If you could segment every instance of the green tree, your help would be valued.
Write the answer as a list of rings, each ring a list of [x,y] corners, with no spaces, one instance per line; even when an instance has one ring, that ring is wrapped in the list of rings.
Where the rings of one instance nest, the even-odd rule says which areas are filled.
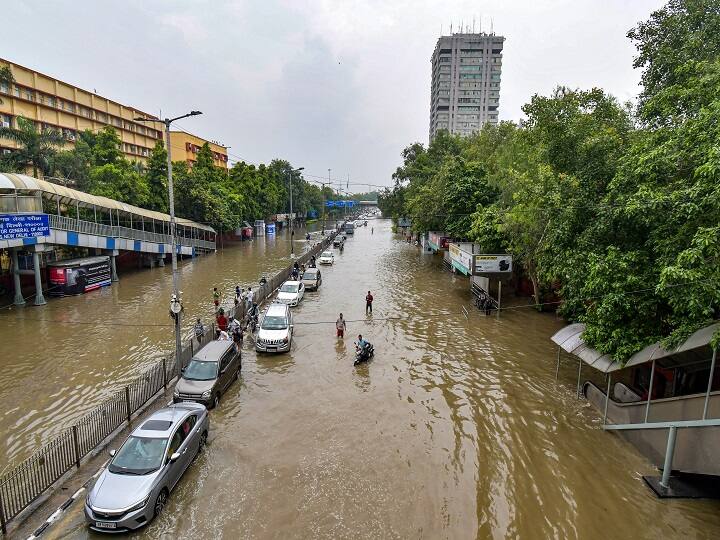
[[[145,177],[148,187],[149,192],[148,203],[148,208],[157,211],[167,213],[168,209],[167,161],[167,152],[162,141],[158,141],[150,155],[145,173]]]
[[[36,178],[40,170],[44,174],[48,174],[51,169],[51,161],[57,150],[65,144],[65,140],[57,130],[46,130],[38,131],[33,122],[22,117],[17,117],[17,128],[9,127],[0,127],[0,138],[5,138],[16,143],[20,146],[10,154],[7,161],[14,166],[16,170],[22,171],[32,167],[33,174]]]

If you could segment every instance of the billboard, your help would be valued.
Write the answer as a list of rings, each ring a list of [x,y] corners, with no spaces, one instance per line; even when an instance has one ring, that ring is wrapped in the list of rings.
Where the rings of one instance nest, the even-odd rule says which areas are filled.
[[[474,273],[491,273],[512,272],[512,255],[506,254],[481,254],[479,255],[475,255]]]
[[[473,255],[471,251],[463,250],[464,244],[450,243],[449,248],[450,257],[452,266],[456,268],[459,271],[467,275],[472,274],[473,262]]]
[[[50,235],[49,215],[45,214],[0,214],[0,240],[6,240],[42,237]]]

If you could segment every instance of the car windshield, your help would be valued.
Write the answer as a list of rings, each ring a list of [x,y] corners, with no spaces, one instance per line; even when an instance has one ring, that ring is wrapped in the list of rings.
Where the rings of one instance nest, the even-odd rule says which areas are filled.
[[[193,358],[183,372],[183,378],[189,380],[196,380],[203,381],[216,379],[217,375],[218,363],[214,361],[200,361]]]
[[[152,438],[131,436],[117,452],[109,466],[109,472],[116,474],[141,475],[148,474],[155,471],[160,468],[164,455],[167,442],[167,438]]]
[[[291,293],[296,293],[298,290],[298,285],[296,284],[285,283],[280,287],[280,292]]]
[[[263,320],[261,325],[261,329],[272,330],[279,330],[287,328],[287,323],[285,317],[277,315],[279,316],[266,316]]]
[[[303,279],[310,279],[312,280],[316,278],[317,273],[314,271],[306,271],[303,275]]]
[[[332,252],[326,251],[327,252],[323,252],[321,256],[324,257],[328,258],[332,257]]]

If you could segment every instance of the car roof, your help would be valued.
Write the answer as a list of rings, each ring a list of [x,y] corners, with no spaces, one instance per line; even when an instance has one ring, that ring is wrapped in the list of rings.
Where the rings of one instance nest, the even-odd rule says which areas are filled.
[[[300,283],[300,281],[292,280],[288,280],[284,282],[283,285],[289,284],[294,285],[299,285]]]
[[[267,310],[266,315],[273,315],[271,316],[280,315],[285,315],[289,309],[287,305],[277,303],[279,304],[271,304]]]
[[[319,269],[315,268],[309,268],[305,270],[304,274],[311,273],[309,274],[315,273],[319,273]]]
[[[168,406],[155,412],[138,427],[132,432],[132,436],[160,438],[169,436],[178,424],[182,422],[191,411],[201,412],[205,409],[203,405],[194,403],[183,403]]]
[[[226,340],[217,340],[210,342],[194,355],[193,359],[200,361],[218,361],[229,348],[233,346],[233,342]]]

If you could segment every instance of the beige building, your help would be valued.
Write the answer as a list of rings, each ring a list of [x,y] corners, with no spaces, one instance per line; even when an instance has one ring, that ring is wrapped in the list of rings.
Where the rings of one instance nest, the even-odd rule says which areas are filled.
[[[214,164],[218,167],[228,169],[228,160],[227,147],[221,145],[215,142],[206,140],[181,130],[170,132],[171,150],[171,156],[173,161],[185,160],[191,168],[197,160],[197,154],[202,146],[207,142],[213,154]]]
[[[0,67],[9,67],[15,80],[12,84],[0,82],[0,126],[17,127],[17,117],[23,117],[34,122],[39,129],[54,128],[62,133],[70,147],[77,137],[77,133],[86,129],[96,132],[107,126],[112,126],[121,136],[123,153],[132,161],[146,161],[157,141],[163,138],[162,126],[136,122],[132,119],[139,117],[157,118],[147,113],[124,105],[31,69],[0,58]],[[13,142],[0,138],[0,152],[9,152],[16,146]]]

